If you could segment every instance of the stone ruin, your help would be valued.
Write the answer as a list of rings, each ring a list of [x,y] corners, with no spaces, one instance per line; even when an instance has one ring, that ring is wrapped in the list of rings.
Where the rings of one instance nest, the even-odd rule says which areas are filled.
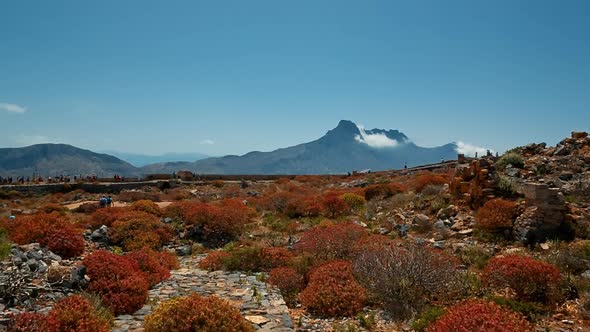
[[[559,188],[551,188],[547,184],[539,183],[525,183],[520,186],[519,190],[525,197],[525,206],[524,211],[516,220],[513,229],[514,238],[526,244],[531,245],[550,239],[554,239],[569,240],[573,239],[574,233],[566,219],[566,215],[568,211],[565,201],[564,195],[560,192]]]
[[[466,204],[473,208],[477,208],[483,205],[486,201],[495,197],[495,182],[492,177],[494,172],[493,167],[494,157],[488,157],[472,160],[468,163],[468,159],[460,159],[456,167],[454,176],[450,183],[449,189],[452,194],[459,198],[463,198]]]

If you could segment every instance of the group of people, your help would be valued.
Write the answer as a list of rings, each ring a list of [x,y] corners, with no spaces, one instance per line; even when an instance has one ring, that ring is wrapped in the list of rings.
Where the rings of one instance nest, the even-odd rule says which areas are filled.
[[[100,199],[99,201],[99,205],[101,208],[110,207],[112,206],[113,202],[112,198],[111,196],[107,196],[109,197],[103,195]]]

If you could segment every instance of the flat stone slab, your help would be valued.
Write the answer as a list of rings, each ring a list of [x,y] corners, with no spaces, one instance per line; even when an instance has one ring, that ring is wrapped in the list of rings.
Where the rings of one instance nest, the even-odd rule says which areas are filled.
[[[179,257],[181,268],[177,270],[171,271],[171,277],[154,287],[149,293],[147,304],[132,315],[121,315],[116,318],[113,332],[144,332],[143,325],[144,317],[150,314],[155,307],[160,303],[179,296],[183,296],[195,293],[205,296],[213,295],[228,301],[240,310],[243,316],[259,331],[280,332],[294,331],[288,308],[278,289],[263,282],[262,274],[247,275],[241,272],[214,271],[210,272],[198,268],[198,262],[207,255]]]

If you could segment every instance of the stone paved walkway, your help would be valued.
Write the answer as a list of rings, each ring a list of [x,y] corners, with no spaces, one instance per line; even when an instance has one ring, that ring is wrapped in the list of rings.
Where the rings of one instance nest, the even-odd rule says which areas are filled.
[[[276,288],[268,286],[256,275],[249,276],[238,272],[217,271],[211,272],[197,268],[197,263],[206,255],[200,255],[193,257],[180,257],[181,268],[171,272],[171,278],[157,285],[150,291],[147,303],[144,307],[132,315],[121,315],[116,318],[113,332],[143,332],[143,321],[145,316],[151,313],[152,309],[159,303],[174,297],[183,296],[195,292],[204,296],[213,295],[229,301],[237,307],[239,307],[242,314],[260,332],[287,332],[294,331],[288,308],[279,292]]]

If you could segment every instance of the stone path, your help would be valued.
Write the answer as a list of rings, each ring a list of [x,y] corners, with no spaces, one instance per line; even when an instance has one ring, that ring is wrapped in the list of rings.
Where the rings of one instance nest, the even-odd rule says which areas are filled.
[[[267,285],[261,278],[259,274],[249,276],[239,272],[232,272],[218,271],[210,272],[198,268],[197,263],[206,255],[201,255],[193,257],[180,257],[181,268],[171,272],[171,278],[157,285],[150,291],[147,303],[144,307],[132,315],[121,315],[116,318],[113,332],[142,332],[144,316],[148,315],[157,304],[175,297],[187,295],[194,292],[205,296],[214,295],[229,301],[237,307],[239,307],[242,314],[260,332],[287,332],[294,331],[289,311],[278,289]]]

